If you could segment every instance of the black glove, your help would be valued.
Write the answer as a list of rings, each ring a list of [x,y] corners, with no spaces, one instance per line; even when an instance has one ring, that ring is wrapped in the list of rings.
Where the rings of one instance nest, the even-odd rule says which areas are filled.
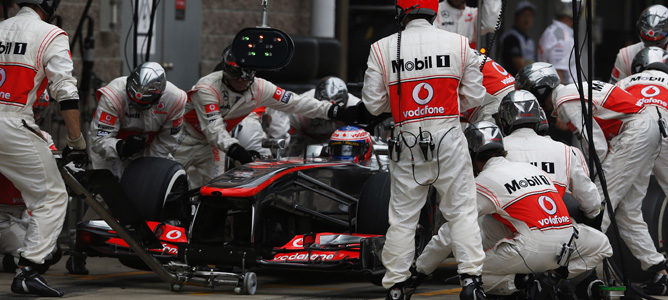
[[[62,154],[62,162],[61,160],[63,166],[69,164],[67,163],[74,162],[75,166],[81,168],[87,165],[89,161],[88,155],[85,149],[83,150],[76,150],[69,146],[67,146],[63,149]]]
[[[239,144],[235,143],[228,148],[227,153],[228,157],[240,162],[242,164],[253,162],[256,158],[260,158],[259,152],[252,150],[247,150]]]
[[[460,300],[483,300],[487,299],[482,286],[482,280],[480,276],[473,276],[465,274],[461,274],[460,279],[462,287],[462,291],[460,293]]]
[[[582,223],[595,229],[601,231],[601,226],[603,217],[605,213],[607,213],[605,209],[603,207],[596,217],[590,219],[585,216],[585,217]]]
[[[343,122],[347,124],[355,124],[363,121],[362,113],[359,106],[364,107],[361,101],[360,104],[353,106],[345,107],[339,106],[335,104],[330,107],[328,114],[329,119]]]
[[[119,140],[116,145],[116,149],[118,154],[120,158],[125,158],[129,157],[138,152],[144,148],[146,144],[146,140],[143,136],[137,135],[130,135],[124,140]]]

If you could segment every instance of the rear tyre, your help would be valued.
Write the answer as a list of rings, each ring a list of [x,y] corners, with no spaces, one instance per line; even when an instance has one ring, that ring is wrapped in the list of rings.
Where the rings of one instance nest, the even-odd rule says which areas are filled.
[[[182,214],[187,210],[186,199],[173,195],[184,194],[188,189],[188,185],[186,173],[182,166],[175,161],[163,158],[149,157],[143,157],[135,160],[126,168],[121,179],[121,185],[129,201],[134,204],[136,209],[141,213],[145,220],[156,221],[160,221],[172,219],[181,219],[187,217]]]

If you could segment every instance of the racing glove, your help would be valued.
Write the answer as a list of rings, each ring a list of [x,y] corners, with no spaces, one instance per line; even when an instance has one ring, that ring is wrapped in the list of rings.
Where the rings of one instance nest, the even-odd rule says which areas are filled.
[[[335,104],[333,104],[328,111],[328,117],[329,119],[343,122],[347,124],[353,124],[359,122],[361,118],[360,107],[359,109],[359,104],[354,106],[346,107],[339,106]]]
[[[140,151],[145,147],[146,143],[146,139],[139,135],[129,135],[126,140],[119,140],[116,144],[116,149],[119,157],[123,158],[127,158]]]
[[[483,300],[487,299],[482,286],[482,281],[481,276],[473,276],[466,274],[461,274],[460,279],[462,290],[460,293],[460,300]]]
[[[78,167],[85,166],[88,162],[88,155],[86,151],[86,143],[84,138],[82,134],[78,138],[74,139],[66,138],[67,144],[62,153],[63,165],[73,162]]]
[[[603,203],[600,210],[598,214],[594,216],[585,216],[585,217],[582,223],[595,229],[600,231],[603,217],[606,212],[605,209],[605,203]]]
[[[254,161],[255,159],[260,157],[259,152],[252,150],[248,150],[243,147],[237,143],[230,145],[227,151],[227,155],[231,158],[243,164],[249,163]]]

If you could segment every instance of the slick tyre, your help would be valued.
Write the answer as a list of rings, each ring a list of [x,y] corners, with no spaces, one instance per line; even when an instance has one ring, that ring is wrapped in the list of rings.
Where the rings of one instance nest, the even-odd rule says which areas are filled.
[[[147,157],[143,157],[135,160],[126,168],[121,179],[121,185],[127,197],[143,215],[146,220],[157,221],[162,221],[168,219],[181,219],[183,211],[185,208],[185,200],[175,195],[184,194],[188,189],[188,183],[186,173],[182,166],[176,162],[165,158]]]

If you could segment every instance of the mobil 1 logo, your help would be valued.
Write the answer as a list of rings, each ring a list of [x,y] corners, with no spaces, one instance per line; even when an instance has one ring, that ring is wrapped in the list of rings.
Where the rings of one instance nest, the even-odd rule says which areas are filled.
[[[27,50],[27,43],[11,42],[0,42],[0,54],[8,54],[25,55],[25,54]]]
[[[437,68],[446,68],[450,67],[450,55],[436,55],[434,56],[426,56],[422,58],[416,58],[409,60],[400,59],[398,60],[392,60],[392,72],[395,73],[400,70],[402,72],[409,71],[418,71],[423,70],[430,69],[434,67],[434,61]]]

